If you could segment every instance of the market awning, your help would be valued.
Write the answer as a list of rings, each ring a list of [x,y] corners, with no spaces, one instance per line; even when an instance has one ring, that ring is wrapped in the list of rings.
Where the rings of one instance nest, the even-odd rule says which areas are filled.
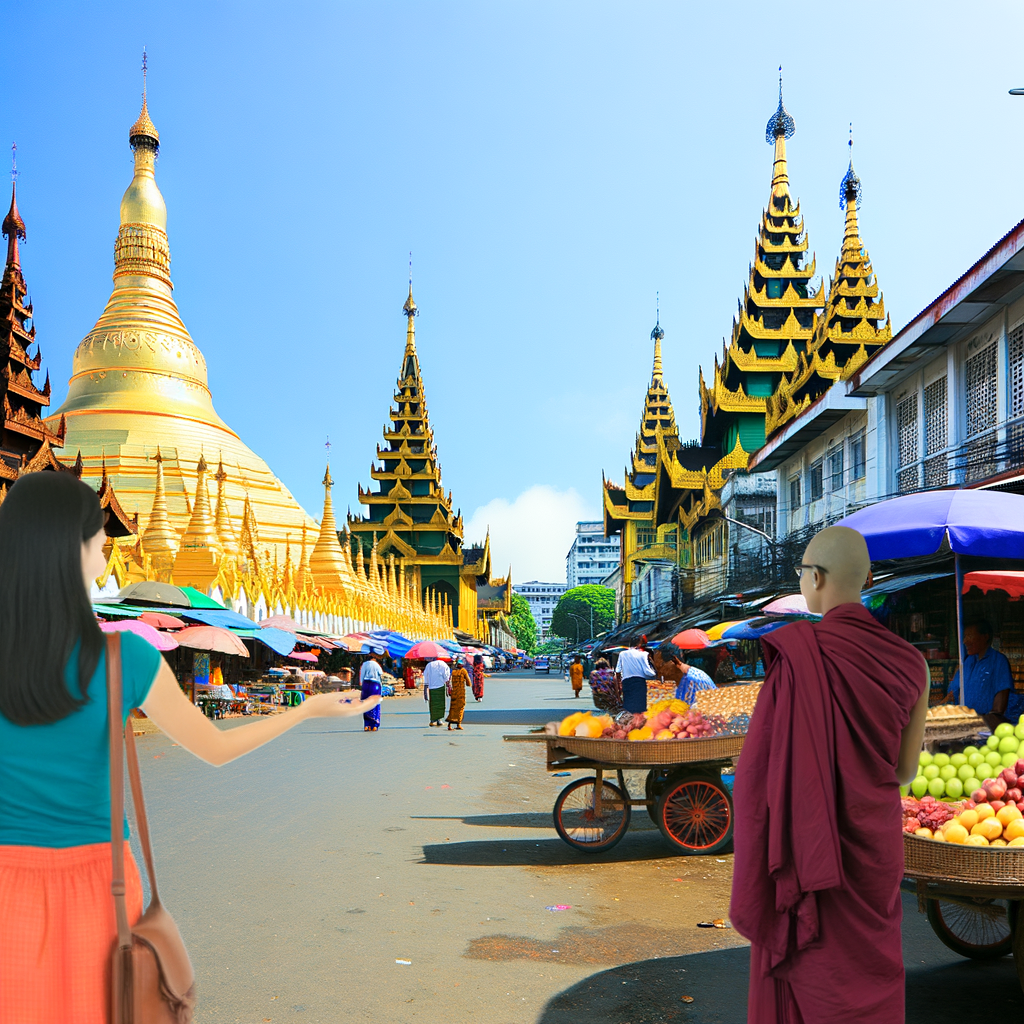
[[[861,593],[862,602],[874,596],[899,592],[930,580],[948,577],[954,575],[949,572],[911,574],[903,576],[893,576],[874,585]]]
[[[190,608],[180,610],[181,617],[197,621],[212,626],[223,628],[235,628],[248,629],[257,628],[257,624],[245,616],[230,610],[222,608],[213,609],[201,608]]]
[[[985,594],[997,590],[1007,593],[1011,600],[1016,600],[1024,596],[1024,572],[1006,570],[1004,571],[973,571],[966,574],[964,578],[963,593],[967,593],[972,587],[977,587]]]
[[[234,635],[247,639],[251,639],[261,643],[280,655],[290,655],[296,645],[296,635],[283,630],[274,628],[251,628],[245,629],[236,627],[230,630]]]

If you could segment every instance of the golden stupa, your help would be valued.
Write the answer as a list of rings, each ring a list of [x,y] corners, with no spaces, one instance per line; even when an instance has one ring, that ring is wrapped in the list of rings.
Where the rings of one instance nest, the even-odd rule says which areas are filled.
[[[56,425],[65,416],[67,429],[63,452],[73,459],[80,450],[86,477],[101,478],[104,464],[124,508],[146,524],[153,508],[158,472],[163,477],[163,499],[156,518],[180,537],[193,521],[193,506],[199,483],[199,464],[219,465],[217,522],[229,521],[235,537],[242,534],[244,502],[248,496],[262,548],[297,543],[305,528],[315,536],[319,527],[265,463],[220,419],[212,403],[204,357],[186,329],[173,298],[165,203],[154,176],[160,138],[148,112],[144,80],[142,112],[128,134],[134,157],[134,177],[120,203],[120,227],[114,251],[113,291],[98,321],[75,351],[67,399],[49,420]],[[165,560],[185,558],[183,550],[160,552]],[[199,504],[209,506],[204,494]]]

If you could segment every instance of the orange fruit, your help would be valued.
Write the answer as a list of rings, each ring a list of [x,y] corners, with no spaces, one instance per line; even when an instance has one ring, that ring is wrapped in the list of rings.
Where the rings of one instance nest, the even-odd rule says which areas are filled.
[[[955,821],[948,822],[943,830],[943,832],[946,842],[957,844],[964,844],[969,836],[968,830],[962,825]]]
[[[979,821],[981,821],[994,816],[995,812],[989,803],[981,803],[983,804],[978,804],[975,810],[978,816]]]
[[[969,832],[980,820],[976,810],[972,809],[966,809],[954,818],[958,823],[964,826]]]
[[[932,830],[926,827],[921,827],[916,830],[914,834],[921,837],[928,838],[933,838],[933,834]]]
[[[986,847],[990,845],[988,840],[985,836],[978,834],[971,834],[965,842],[965,845],[978,846],[984,846]]]
[[[997,820],[1005,827],[1014,820],[1018,820],[1024,818],[1024,814],[1013,804],[1008,804],[1000,809],[996,815]]]
[[[1009,841],[1007,845],[1010,847],[1024,847],[1024,834]]]
[[[1002,826],[994,817],[990,817],[979,822],[971,831],[972,836],[979,835],[984,837],[987,843],[1002,836]]]
[[[1013,820],[1006,825],[1004,831],[1004,836],[1009,842],[1015,839],[1024,837],[1024,818]]]
[[[990,845],[993,847],[1005,847],[1009,845],[1006,840],[1002,838],[998,838],[991,841]]]

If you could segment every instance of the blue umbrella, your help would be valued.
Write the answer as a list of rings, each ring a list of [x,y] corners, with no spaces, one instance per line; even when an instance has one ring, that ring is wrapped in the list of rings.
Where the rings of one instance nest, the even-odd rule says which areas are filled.
[[[758,617],[747,620],[730,627],[722,633],[722,640],[755,640],[795,620],[790,618],[781,618],[777,616]]]
[[[961,489],[920,492],[882,501],[847,516],[837,524],[857,530],[864,536],[872,559],[892,559],[927,555],[938,552],[945,538],[953,552],[956,569],[960,703],[964,702],[962,635],[962,605],[963,573],[960,562],[960,554],[1016,559],[1024,559],[1024,496],[986,490]]]
[[[393,658],[403,658],[416,642],[397,632],[388,630],[382,630],[369,633],[370,638],[379,646],[385,647],[389,655]]]

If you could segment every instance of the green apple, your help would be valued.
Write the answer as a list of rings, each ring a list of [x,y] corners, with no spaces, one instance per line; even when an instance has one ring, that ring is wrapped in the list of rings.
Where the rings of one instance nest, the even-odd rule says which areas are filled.
[[[963,791],[968,794],[971,794],[981,787],[981,780],[976,777],[967,778],[963,783]]]
[[[1001,738],[1013,735],[1013,726],[1008,722],[1004,722],[997,725],[993,732],[994,735]]]
[[[941,768],[949,764],[950,762],[950,756],[942,751],[933,755],[933,763],[937,765]]]
[[[922,776],[918,776],[911,782],[911,790],[915,797],[919,799],[927,793],[928,789],[929,780]]]
[[[945,792],[945,782],[940,778],[933,778],[928,784],[928,791],[933,797],[938,798],[942,797]]]
[[[971,745],[967,745],[962,751],[964,755],[969,756],[978,752],[978,747]]]
[[[945,789],[946,796],[955,800],[960,798],[964,792],[964,786],[962,781],[955,777],[950,779],[946,782]]]
[[[939,777],[944,781],[948,781],[954,778],[957,778],[957,768],[951,764],[946,765],[941,767],[939,773]]]
[[[993,734],[987,738],[986,743],[986,747],[991,750],[993,750],[997,748],[1001,738]]]
[[[987,763],[981,767],[981,774],[980,776],[983,781],[991,778],[995,778],[1000,772],[992,765]]]
[[[967,756],[963,753],[955,753],[950,756],[950,763],[956,767],[959,768],[967,764]]]
[[[1001,764],[1002,756],[997,750],[993,749],[988,752],[985,758],[986,763],[993,766]]]
[[[1014,735],[1020,740],[1024,740],[1024,715],[1021,716],[1022,720],[1014,729]]]
[[[1009,768],[1014,766],[1019,756],[1019,752],[1007,752],[1002,757],[1001,762],[1002,768]]]
[[[958,778],[963,782],[974,777],[975,767],[969,764],[964,764],[958,768],[957,773]]]
[[[940,772],[940,768],[933,763],[924,767],[921,774],[928,780],[931,781],[939,777]]]
[[[985,755],[977,751],[973,751],[968,757],[968,764],[971,766],[977,766],[985,763]]]
[[[999,753],[1004,754],[1012,752],[1016,752],[1020,743],[1012,734],[1003,736],[1000,740],[998,748]]]
[[[922,750],[919,756],[919,764],[922,766],[926,766],[932,763],[933,759],[931,754],[926,750]]]

